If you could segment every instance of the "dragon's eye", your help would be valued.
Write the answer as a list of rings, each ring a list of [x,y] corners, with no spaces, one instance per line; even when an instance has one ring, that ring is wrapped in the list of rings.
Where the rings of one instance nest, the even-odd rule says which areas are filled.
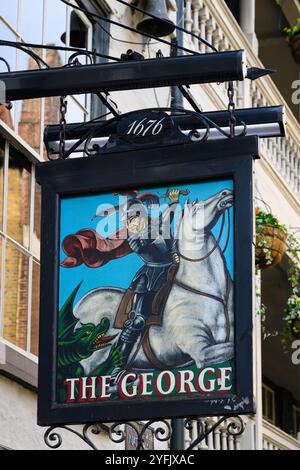
[[[92,334],[90,331],[88,332],[85,333],[86,336],[90,336]]]

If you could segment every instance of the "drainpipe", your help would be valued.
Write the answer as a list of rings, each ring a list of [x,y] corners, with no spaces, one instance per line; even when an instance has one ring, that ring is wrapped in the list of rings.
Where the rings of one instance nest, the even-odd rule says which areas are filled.
[[[240,0],[240,24],[241,28],[248,39],[254,50],[257,55],[258,52],[258,40],[256,34],[255,26],[256,14],[256,0]]]

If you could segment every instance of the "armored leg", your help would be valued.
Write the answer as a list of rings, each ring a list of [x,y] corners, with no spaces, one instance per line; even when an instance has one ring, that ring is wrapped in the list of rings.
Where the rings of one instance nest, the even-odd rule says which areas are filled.
[[[129,319],[125,322],[124,327],[117,344],[116,347],[121,349],[123,360],[122,366],[114,369],[111,376],[111,383],[115,384],[121,372],[125,369],[134,346],[137,342],[138,339],[145,328],[148,315],[151,313],[151,307],[153,295],[145,294],[136,294],[133,303],[133,309],[130,314]]]

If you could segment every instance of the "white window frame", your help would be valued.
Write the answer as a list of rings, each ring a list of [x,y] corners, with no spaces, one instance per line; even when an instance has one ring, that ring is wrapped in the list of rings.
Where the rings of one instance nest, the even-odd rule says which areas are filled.
[[[35,164],[42,161],[40,155],[36,152],[12,130],[4,123],[0,120],[0,135],[5,139],[5,144],[3,174],[3,212],[2,227],[0,230],[0,235],[2,243],[1,264],[0,277],[1,275],[0,294],[0,371],[16,377],[20,380],[35,387],[37,386],[37,370],[38,358],[34,355],[30,353],[31,345],[31,311],[32,291],[34,287],[32,283],[33,265],[34,261],[39,264],[39,258],[34,251],[34,240],[33,236],[34,230],[35,179]],[[29,265],[28,285],[27,308],[27,346],[25,351],[4,339],[4,306],[6,262],[6,250],[7,242],[11,244],[19,251],[28,257]],[[15,148],[31,163],[31,185],[30,206],[29,245],[28,249],[24,248],[21,244],[12,238],[7,233],[7,204],[9,164],[10,146]]]
[[[265,402],[264,402],[263,398],[263,394],[262,392],[262,397],[263,405],[265,404],[265,408],[268,412],[269,407],[269,403],[268,396],[269,392],[272,396],[272,418],[269,417],[264,415],[263,418],[267,421],[275,426],[276,424],[276,408],[275,403],[276,397],[275,392],[274,390],[263,383],[262,386],[262,388],[265,393]]]

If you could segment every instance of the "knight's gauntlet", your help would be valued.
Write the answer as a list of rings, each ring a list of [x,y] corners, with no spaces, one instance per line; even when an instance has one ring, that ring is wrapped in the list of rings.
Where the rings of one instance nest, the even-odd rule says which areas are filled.
[[[168,196],[171,203],[177,203],[179,202],[180,194],[180,190],[173,189],[168,192]]]

